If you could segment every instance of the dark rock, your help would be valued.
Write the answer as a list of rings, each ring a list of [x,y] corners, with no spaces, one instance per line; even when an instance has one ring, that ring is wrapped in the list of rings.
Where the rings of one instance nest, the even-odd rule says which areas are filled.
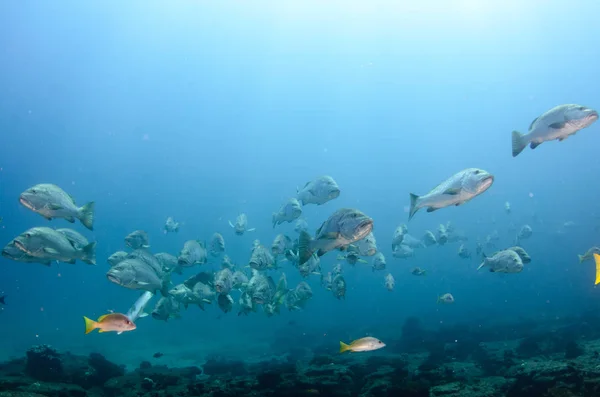
[[[152,367],[152,364],[148,361],[142,361],[140,364],[139,369],[148,369]]]
[[[39,345],[31,347],[26,353],[27,358],[26,367],[26,373],[35,379],[43,381],[49,381],[60,382],[64,376],[61,358],[59,353],[49,345]]]

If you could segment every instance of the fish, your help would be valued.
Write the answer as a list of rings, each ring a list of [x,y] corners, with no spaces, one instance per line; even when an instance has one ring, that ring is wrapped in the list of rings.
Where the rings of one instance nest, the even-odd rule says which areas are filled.
[[[466,259],[471,258],[471,251],[463,244],[461,244],[458,250],[458,256],[463,259]]]
[[[341,274],[339,274],[335,276],[331,282],[331,292],[332,290],[334,296],[338,299],[344,298],[345,300],[346,289],[347,291],[347,286],[346,282],[344,278]]]
[[[97,328],[100,333],[113,331],[120,335],[123,332],[135,330],[137,326],[126,315],[119,313],[111,313],[99,317],[96,321],[90,319],[84,316],[85,324],[85,334],[88,334]]]
[[[0,304],[6,305],[6,300],[5,302],[6,296],[7,295],[4,295],[0,296]]]
[[[81,207],[77,207],[73,198],[59,187],[53,184],[37,184],[21,193],[19,200],[22,205],[50,220],[57,218],[62,218],[73,224],[77,218],[88,230],[93,230],[95,204],[93,201],[88,203]]]
[[[407,231],[406,225],[401,225],[396,228],[392,237],[392,251],[394,251],[395,250],[397,246],[401,244]]]
[[[245,273],[241,271],[234,271],[232,275],[232,288],[234,289],[243,290],[247,287],[249,280]]]
[[[153,354],[153,358],[162,358],[160,357],[164,356],[164,354],[160,352],[157,352]]]
[[[367,261],[361,258],[360,259],[359,253],[357,247],[353,245],[349,245],[346,253],[337,256],[337,260],[346,260],[347,263],[353,266],[360,262],[365,264],[368,263]]]
[[[179,222],[175,222],[173,218],[169,216],[166,220],[165,222],[164,229],[164,234],[166,234],[170,232],[174,232],[177,233],[179,229],[180,225],[180,223]]]
[[[477,269],[478,270],[485,266],[489,267],[490,272],[505,273],[520,273],[523,269],[523,263],[519,255],[515,251],[509,250],[503,250],[490,257],[486,257],[483,253],[483,261]]]
[[[14,239],[14,245],[28,255],[46,260],[55,260],[67,263],[74,264],[77,259],[91,265],[96,265],[96,242],[93,242],[80,249],[76,249],[64,234],[60,233],[53,229],[45,227],[36,227],[28,230]]]
[[[233,286],[233,276],[232,272],[228,269],[222,269],[216,273],[214,282],[214,286],[217,293],[221,295],[227,295],[231,290]]]
[[[437,300],[438,305],[439,304],[452,304],[456,301],[455,300],[452,294],[448,293],[446,293],[438,297]]]
[[[321,271],[320,263],[320,259],[316,253],[311,256],[311,257],[307,262],[297,266],[301,276],[305,278],[312,274],[320,275],[320,269]]]
[[[494,181],[494,176],[486,171],[478,168],[468,168],[457,173],[441,183],[425,195],[419,196],[410,192],[410,201],[409,222],[420,208],[427,208],[427,212],[432,212],[452,205],[459,206],[471,200],[475,197],[483,193],[491,187]]]
[[[142,248],[150,248],[148,235],[145,231],[141,230],[136,230],[125,237],[125,245],[135,250]]]
[[[309,260],[314,252],[320,257],[335,249],[345,247],[367,236],[373,230],[373,220],[362,212],[356,209],[343,208],[333,213],[319,228],[314,239],[305,231],[300,233],[298,245],[299,253],[299,263],[301,264]]]
[[[352,352],[365,352],[377,350],[382,348],[386,346],[383,342],[376,338],[372,337],[365,337],[353,341],[349,344],[340,341],[340,353],[343,353],[347,351]]]
[[[178,257],[178,262],[179,266],[185,267],[189,267],[193,266],[197,264],[201,265],[207,263],[207,252],[204,243],[196,240],[189,240],[184,243],[184,246],[180,253]]]
[[[424,270],[418,267],[414,267],[416,268],[412,269],[411,274],[415,275],[416,276],[422,276],[426,274],[426,270]]]
[[[218,306],[224,313],[228,313],[229,312],[233,309],[233,305],[234,303],[233,299],[230,295],[226,294],[228,295],[219,295],[217,300]]]
[[[440,224],[437,230],[438,234],[437,241],[439,245],[444,245],[447,241],[448,243],[448,232],[445,225],[441,224]]]
[[[307,231],[308,229],[308,224],[306,220],[304,219],[298,219],[295,224],[294,227],[294,231],[298,233],[299,233],[302,231]]]
[[[385,286],[388,291],[393,291],[395,286],[395,280],[392,274],[388,273],[385,277]]]
[[[508,249],[513,251],[517,253],[521,259],[523,263],[523,264],[527,264],[531,262],[531,258],[525,250],[521,247],[517,246],[515,246],[508,248]]]
[[[511,213],[511,204],[507,201],[504,206],[505,210],[506,213],[509,214]]]
[[[295,198],[291,198],[282,205],[278,211],[272,214],[272,218],[273,228],[276,226],[285,222],[291,223],[302,215],[302,207],[299,201]]]
[[[307,182],[302,189],[297,189],[297,198],[303,205],[311,204],[322,205],[329,201],[339,197],[341,191],[335,180],[329,176],[321,176],[312,181]]]
[[[228,255],[224,255],[224,256],[221,263],[221,267],[222,269],[227,268],[233,271],[234,271],[236,266]]]
[[[255,230],[257,229],[253,228],[248,229],[248,221],[246,213],[242,213],[238,215],[234,224],[230,221],[229,220],[229,225],[233,228],[236,235],[242,235],[246,232],[256,231]]]
[[[334,276],[342,273],[343,269],[342,270],[342,265],[338,263],[339,264],[334,265],[333,270],[332,268],[332,273]]]
[[[163,271],[161,264],[149,253],[149,257],[143,258],[130,255],[124,260],[109,269],[106,275],[108,280],[115,284],[129,289],[149,291],[153,293],[160,290],[164,297],[168,294],[168,287],[170,283],[170,274]],[[150,262],[150,256],[156,263]]]
[[[15,261],[26,263],[38,263],[47,266],[51,266],[51,260],[49,259],[39,258],[28,254],[22,250],[17,247],[14,240],[12,240],[3,248],[2,252],[2,256]]]
[[[122,261],[127,257],[128,253],[124,251],[118,251],[110,255],[107,261],[111,267],[114,266]]]
[[[527,239],[531,237],[533,233],[532,228],[528,225],[524,225],[519,231],[517,235],[515,240],[517,245],[523,240]]]
[[[174,297],[170,296],[164,296],[158,301],[153,310],[151,314],[154,319],[159,320],[167,321],[171,318],[179,318],[180,304]]]
[[[410,247],[406,245],[402,244],[401,244],[397,246],[396,246],[394,252],[393,250],[392,256],[396,258],[403,259],[409,258],[414,256],[414,250]]]
[[[240,310],[239,308],[238,316],[242,315],[247,315],[251,312],[255,310],[253,304],[252,299],[248,293],[247,292],[243,292],[240,296],[238,303]]]
[[[431,231],[427,230],[424,235],[422,239],[423,244],[427,247],[429,247],[437,244],[437,240],[435,236]]]
[[[341,274],[341,272],[334,275],[333,276],[332,272],[327,272],[327,274],[321,274],[321,285],[326,289],[331,291],[333,286],[333,278],[336,276]]]
[[[89,241],[82,235],[76,231],[72,229],[66,228],[55,229],[56,231],[64,235],[69,241],[75,249],[80,250],[89,244]]]
[[[593,124],[598,118],[598,111],[578,104],[564,104],[555,107],[547,111],[533,120],[530,125],[527,133],[523,134],[517,131],[512,131],[512,156],[516,157],[529,145],[531,149],[534,149],[544,142],[555,140],[562,141],[577,132]]]
[[[258,270],[264,270],[275,267],[275,259],[268,249],[262,245],[259,244],[253,251],[249,262],[249,266],[253,269]]]
[[[409,247],[414,249],[419,248],[425,248],[426,246],[423,241],[420,240],[416,238],[409,234],[405,234],[401,244]]]
[[[178,258],[168,253],[164,252],[159,252],[161,253],[154,254],[154,256],[161,266],[164,272],[178,271]]]
[[[598,247],[593,247],[589,249],[582,255],[578,255],[579,263],[582,263],[587,260],[592,259],[593,259],[593,254],[600,254],[600,248]]]
[[[380,252],[378,252],[378,253],[374,255],[372,261],[371,265],[373,271],[380,270],[384,270],[386,267],[386,260],[384,255]]]
[[[272,254],[276,256],[284,253],[288,250],[292,249],[293,245],[292,239],[283,234],[278,234],[275,238],[272,244],[271,249]]]
[[[355,245],[358,251],[359,255],[366,256],[373,256],[378,252],[376,239],[372,231],[368,234],[362,239],[356,241],[354,245]]]
[[[252,276],[249,281],[247,286],[246,291],[252,299],[253,303],[259,304],[263,304],[271,302],[276,290],[276,286],[272,278],[255,269],[252,269]]]
[[[184,284],[178,284],[173,288],[169,291],[169,295],[175,299],[187,309],[189,304],[198,305],[204,311],[204,303],[210,303],[210,301],[206,302],[197,294],[191,289]]]
[[[214,233],[211,238],[209,242],[209,251],[211,255],[211,256],[216,257],[218,256],[225,251],[225,242],[223,236],[219,233]]]
[[[145,308],[150,300],[153,298],[154,294],[146,290],[134,303],[127,313],[126,316],[133,322],[137,321],[138,318],[142,318],[148,316],[148,313],[145,312]]]

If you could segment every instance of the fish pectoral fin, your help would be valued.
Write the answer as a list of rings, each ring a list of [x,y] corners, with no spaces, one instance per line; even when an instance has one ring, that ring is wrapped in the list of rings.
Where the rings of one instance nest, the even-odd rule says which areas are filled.
[[[234,224],[230,221],[228,221],[229,224],[231,228],[235,228]]]
[[[124,331],[120,331],[116,333],[118,334],[116,335],[121,335],[123,332]]]
[[[445,194],[452,195],[456,195],[460,193],[460,188],[450,188],[446,190],[442,193]]]
[[[553,123],[548,126],[550,128],[557,129],[561,129],[565,127],[566,123],[564,120],[563,122],[559,122]]]
[[[63,207],[57,204],[49,204],[48,203],[47,208],[54,211],[62,210],[63,208]]]
[[[64,219],[71,223],[75,223],[75,218],[71,216],[72,217],[65,217]]]
[[[426,212],[433,212],[437,210],[438,210],[438,208],[430,207],[428,207]]]
[[[530,144],[530,148],[533,149],[534,149],[540,145],[542,143],[531,142]]]
[[[141,282],[141,281],[136,284],[143,286],[149,285],[149,283],[145,282]]]
[[[98,332],[100,333],[104,333],[105,331],[101,329],[100,328]]]
[[[58,251],[54,249],[49,247],[45,247],[44,249],[43,247],[43,252],[47,253],[48,254],[54,255],[58,254]]]

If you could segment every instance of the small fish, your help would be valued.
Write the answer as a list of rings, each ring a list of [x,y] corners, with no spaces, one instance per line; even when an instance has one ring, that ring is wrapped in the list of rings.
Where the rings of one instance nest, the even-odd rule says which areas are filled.
[[[422,242],[426,245],[424,246],[429,247],[437,244],[437,240],[435,236],[431,231],[427,230],[424,235],[422,239]]]
[[[349,344],[345,344],[344,342],[340,341],[340,353],[343,353],[347,351],[354,352],[366,352],[380,349],[386,346],[384,343],[376,338],[370,337],[365,337],[354,341]]]
[[[386,261],[385,256],[380,251],[373,256],[371,264],[373,272],[374,271],[379,270],[383,270],[385,269],[387,264]]]
[[[153,356],[155,358],[160,358],[164,356],[164,354],[160,352],[156,352],[158,353],[154,353]]]
[[[489,267],[490,272],[503,273],[518,273],[522,271],[524,267],[522,260],[518,254],[512,250],[508,249],[499,252],[490,257],[483,256],[483,261],[477,269],[478,270],[485,266]]]
[[[299,201],[295,198],[291,198],[283,204],[277,212],[272,214],[272,222],[274,227],[285,222],[291,223],[302,215],[302,207]]]
[[[111,254],[107,260],[107,261],[111,267],[116,265],[126,259],[128,253],[123,251],[118,251],[112,254]]]
[[[515,157],[521,153],[528,144],[534,149],[544,142],[555,140],[562,141],[580,130],[589,126],[595,122],[598,118],[598,113],[596,110],[583,106],[575,104],[565,104],[554,107],[532,121],[529,127],[528,133],[522,134],[517,131],[512,131],[512,156]]]
[[[426,274],[426,270],[424,270],[418,267],[414,267],[416,268],[412,269],[411,274],[415,275],[416,276],[424,276]]]
[[[410,204],[409,221],[413,217],[418,210],[422,208],[427,208],[427,212],[432,212],[452,205],[459,206],[471,200],[475,197],[483,193],[491,187],[494,181],[494,176],[484,170],[475,168],[471,168],[460,171],[441,183],[425,195],[421,196],[410,193]]]
[[[533,233],[532,228],[528,225],[524,225],[520,230],[517,235],[516,238],[516,245],[520,244],[521,240],[523,240],[527,239],[531,237]]]
[[[446,304],[451,304],[455,302],[455,300],[451,293],[446,293],[437,297],[437,303]]]
[[[94,321],[84,316],[85,324],[85,334],[88,334],[98,328],[100,333],[114,331],[118,334],[127,331],[135,330],[136,326],[126,315],[119,313],[114,313],[105,315],[99,317],[98,320]]]
[[[471,251],[463,244],[461,244],[458,251],[458,256],[463,259],[466,259],[471,258]]]
[[[301,202],[303,206],[309,204],[314,204],[321,205],[340,196],[340,188],[332,177],[328,176],[323,176],[306,183],[302,189],[297,189],[297,199]]]
[[[392,274],[388,273],[385,277],[385,286],[388,291],[393,291],[395,286],[395,280]]]
[[[136,230],[125,237],[125,245],[135,250],[142,248],[150,248],[148,235],[145,231],[141,230]]]
[[[170,232],[174,232],[177,233],[179,229],[180,225],[180,223],[179,222],[175,222],[173,218],[169,216],[166,221],[164,227],[164,234],[166,234]]]
[[[396,246],[392,254],[392,256],[396,258],[403,259],[409,258],[414,256],[414,250],[410,247],[406,245],[402,244]]]
[[[73,224],[77,218],[88,230],[93,230],[94,214],[95,202],[90,202],[81,207],[77,207],[73,198],[59,187],[52,184],[38,184],[21,193],[19,200],[22,205],[50,220],[57,218],[62,218]]]
[[[236,235],[242,235],[246,232],[256,231],[255,230],[257,229],[253,228],[248,229],[248,221],[247,216],[245,213],[241,213],[236,219],[235,224],[234,224],[230,221],[229,220],[229,225],[233,228]]]

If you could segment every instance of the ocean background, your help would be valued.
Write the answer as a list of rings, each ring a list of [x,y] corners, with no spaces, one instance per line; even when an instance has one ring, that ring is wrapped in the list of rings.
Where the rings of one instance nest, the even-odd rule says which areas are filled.
[[[116,362],[133,366],[161,351],[167,364],[200,363],[210,353],[253,361],[297,347],[331,347],[368,335],[384,340],[398,337],[406,317],[415,316],[433,330],[443,324],[509,324],[527,320],[546,322],[599,308],[600,290],[594,288],[594,262],[578,263],[577,255],[600,242],[599,163],[600,127],[597,123],[563,142],[551,142],[511,158],[510,131],[525,131],[534,118],[558,104],[577,103],[599,109],[598,47],[600,3],[589,1],[427,1],[256,1],[0,2],[0,244],[4,245],[31,226],[72,227],[97,243],[97,266],[56,264],[49,268],[0,258],[0,291],[8,297],[0,312],[0,359],[21,355],[29,346],[41,343],[82,354],[96,350]],[[106,277],[108,255],[125,248],[123,238],[137,228],[149,232],[152,252],[178,253],[187,239],[208,240],[214,231],[224,234],[227,254],[240,266],[247,263],[254,238],[269,246],[279,232],[296,238],[292,223],[272,228],[271,214],[309,180],[330,174],[342,188],[340,197],[321,206],[308,205],[302,210],[312,233],[336,208],[356,207],[374,219],[374,233],[388,263],[386,271],[373,272],[369,265],[344,266],[349,291],[341,301],[320,286],[318,275],[307,279],[315,295],[302,313],[283,310],[280,316],[223,314],[214,303],[204,311],[192,306],[177,320],[139,319],[135,332],[84,335],[83,315],[94,318],[113,310],[125,313],[140,293],[111,284]],[[470,166],[485,169],[496,176],[491,189],[468,204],[431,213],[420,211],[409,224],[409,233],[417,238],[449,221],[469,237],[469,249],[496,229],[501,237],[497,248],[513,246],[515,234],[508,226],[531,225],[534,235],[523,243],[533,260],[520,274],[504,275],[475,270],[480,261],[459,259],[457,243],[417,250],[414,259],[393,259],[390,239],[395,228],[408,220],[409,193],[423,194],[454,173]],[[19,193],[37,183],[56,183],[82,203],[96,201],[95,231],[58,219],[50,222],[19,204]],[[227,223],[243,211],[256,231],[237,237]],[[161,231],[168,215],[183,223],[179,233],[166,235]],[[201,270],[219,269],[220,259],[174,278],[175,284]],[[456,297],[455,305],[436,305],[437,296],[448,291]],[[296,268],[283,264],[291,287],[301,280]],[[322,257],[322,268],[327,272],[337,261],[335,252]],[[383,280],[388,271],[396,278],[395,291],[386,291]],[[417,265],[428,270],[427,277],[414,277],[409,271]],[[504,202],[511,202],[512,214],[504,212]]]

